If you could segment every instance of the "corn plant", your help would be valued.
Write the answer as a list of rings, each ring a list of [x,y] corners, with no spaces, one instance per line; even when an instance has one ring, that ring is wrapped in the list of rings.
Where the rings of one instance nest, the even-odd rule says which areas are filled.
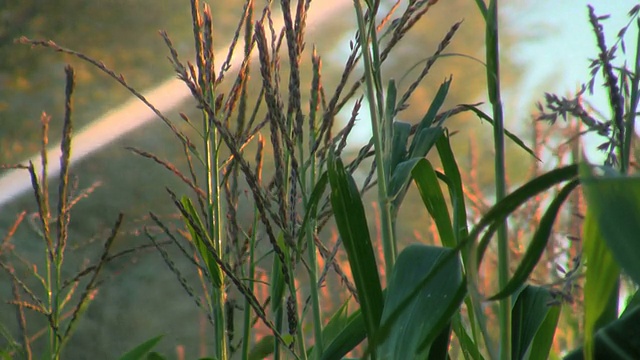
[[[621,316],[617,312],[620,269],[638,285],[637,244],[638,184],[630,174],[634,122],[638,101],[638,54],[633,71],[611,65],[616,47],[606,47],[599,18],[591,8],[590,15],[601,54],[592,64],[594,77],[602,69],[612,108],[613,121],[599,121],[579,107],[580,102],[547,95],[547,109],[538,119],[554,120],[569,113],[609,139],[602,147],[609,154],[605,168],[580,163],[563,166],[538,175],[513,190],[507,188],[504,144],[509,139],[534,158],[538,154],[505,128],[500,80],[497,0],[475,2],[485,21],[486,73],[490,115],[474,104],[441,111],[454,79],[442,81],[426,113],[415,126],[396,119],[415,90],[452,40],[461,23],[453,23],[415,81],[404,92],[383,73],[383,65],[396,44],[438,1],[410,1],[402,12],[396,5],[386,14],[380,14],[380,0],[353,1],[357,32],[340,81],[329,97],[323,83],[320,56],[313,49],[308,63],[303,61],[307,13],[310,2],[281,0],[279,11],[269,3],[260,10],[252,0],[246,2],[226,58],[221,63],[214,53],[213,9],[197,0],[190,0],[196,63],[182,61],[168,34],[162,33],[174,71],[191,91],[201,118],[198,125],[183,113],[181,127],[156,109],[120,75],[90,57],[46,41],[23,39],[24,43],[51,48],[89,61],[149,105],[183,146],[188,174],[166,160],[135,147],[130,150],[159,164],[184,182],[192,194],[179,194],[167,188],[167,199],[175,205],[186,231],[175,231],[152,211],[151,221],[163,231],[160,235],[145,229],[149,239],[211,325],[214,358],[336,359],[355,355],[373,359],[445,359],[452,356],[455,340],[458,357],[469,359],[540,359],[549,358],[563,300],[553,288],[527,283],[548,245],[562,206],[581,184],[588,203],[584,228],[585,285],[584,346],[567,358],[593,358],[614,352],[629,359],[640,356],[637,340],[624,338],[624,334],[638,330],[637,292]],[[452,134],[446,126],[448,118],[466,111],[493,125],[495,201],[479,218],[471,216],[464,178],[451,145]],[[440,245],[410,244],[401,250],[396,234],[399,210],[412,183],[434,223]],[[521,205],[555,189],[517,265],[511,259],[507,225]],[[56,247],[49,246],[53,288],[50,311],[42,307],[51,324],[50,352],[57,359],[67,336],[59,337],[60,269],[64,240]],[[351,159],[344,149],[365,98],[373,132],[372,140]],[[330,269],[344,282],[349,297],[334,313],[325,313],[320,290]],[[496,234],[498,290],[482,289],[479,270]],[[376,186],[381,239],[372,238],[362,199],[364,192]],[[201,281],[196,291],[169,255],[163,236],[187,258]],[[251,199],[252,221],[245,227],[237,216],[243,188]],[[320,232],[333,218],[340,236],[334,248],[328,248]],[[335,116],[355,96],[355,102],[348,125],[335,132]],[[156,336],[123,356],[125,360],[143,358],[161,338]],[[359,189],[354,174],[367,160],[373,163]],[[48,239],[48,205],[39,200],[44,235]],[[351,277],[335,257],[341,251],[346,254]],[[274,12],[281,12],[284,24],[279,32],[274,25]],[[484,309],[497,303],[497,325]],[[60,214],[66,214],[65,188],[61,188]],[[60,240],[65,238],[65,216],[59,215]],[[236,73],[230,69],[233,56],[243,58]],[[310,85],[302,82],[304,68],[311,72]],[[262,171],[266,159],[273,163],[273,173]],[[261,267],[271,268],[264,280],[257,276]],[[257,71],[258,84],[250,83],[250,74]],[[286,74],[281,68],[283,52],[288,66]],[[639,7],[634,7],[629,16],[636,20]],[[236,325],[241,326],[242,339],[236,339]],[[36,188],[37,200],[47,191]],[[376,257],[377,248],[383,248],[382,260]],[[269,332],[258,340],[259,328]],[[148,358],[164,358],[157,352]],[[17,300],[19,310],[27,306]],[[100,263],[107,258],[108,245]]]

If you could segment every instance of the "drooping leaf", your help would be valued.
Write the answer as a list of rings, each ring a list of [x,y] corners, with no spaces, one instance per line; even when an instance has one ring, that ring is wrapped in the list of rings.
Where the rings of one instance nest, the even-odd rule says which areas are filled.
[[[366,217],[359,192],[352,177],[345,169],[340,159],[331,152],[328,161],[328,171],[331,188],[331,202],[338,230],[347,253],[365,323],[365,329],[370,340],[374,337],[379,325],[383,306],[383,296],[375,257],[371,241]]]
[[[512,316],[512,354],[511,359],[527,359],[527,354],[530,350],[532,355],[539,359],[547,359],[555,332],[556,325],[558,320],[560,308],[559,306],[549,306],[548,302],[551,298],[551,294],[547,289],[535,286],[527,285],[513,297]]]
[[[517,136],[506,129],[504,129],[504,134],[521,148],[532,156],[539,161],[541,161],[537,156],[533,150],[531,149],[519,138]],[[461,105],[464,107],[474,112],[478,117],[487,121],[492,125],[494,125],[494,121],[490,116],[479,109],[473,105]]]
[[[476,255],[476,260],[479,265],[493,233],[495,232],[495,227],[489,225],[501,223],[514,211],[530,199],[556,185],[566,181],[573,180],[578,174],[578,165],[569,165],[564,167],[552,170],[531,180],[508,195],[490,209],[480,220],[469,235],[471,239],[475,240],[483,230],[489,227],[483,238],[479,243]]]
[[[144,342],[140,344],[133,349],[121,356],[118,360],[138,360],[143,358],[152,348],[156,346],[158,342],[162,339],[163,335],[155,337]]]
[[[376,346],[377,354],[383,359],[415,359],[426,358],[434,341],[441,333],[459,307],[466,293],[466,289],[458,257],[450,256],[438,269],[433,268],[438,262],[456,251],[446,248],[421,245],[410,245],[401,252],[389,280],[389,284],[381,322],[385,328],[375,343],[370,341],[370,346]],[[434,270],[429,279],[424,281]]]
[[[522,286],[534,269],[547,246],[549,238],[552,232],[553,226],[560,210],[561,206],[572,192],[579,184],[579,180],[573,180],[563,187],[563,188],[549,206],[542,217],[523,257],[514,274],[504,288],[500,290],[497,294],[489,298],[489,300],[497,300],[513,294],[516,290]]]

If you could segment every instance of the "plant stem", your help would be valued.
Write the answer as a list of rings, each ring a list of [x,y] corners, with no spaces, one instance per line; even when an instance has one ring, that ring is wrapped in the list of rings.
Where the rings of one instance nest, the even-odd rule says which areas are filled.
[[[249,345],[251,337],[251,306],[248,297],[245,297],[244,306],[243,332],[242,353],[242,359],[248,359],[249,351]],[[250,238],[248,268],[247,285],[248,288],[253,294],[254,290],[255,262],[255,251],[256,231],[253,231]],[[254,208],[254,214],[253,229],[256,229],[258,225],[258,218],[259,216],[257,208]]]
[[[496,196],[496,202],[501,201],[506,195],[505,147],[504,138],[504,124],[503,109],[501,100],[500,89],[499,48],[498,0],[491,0],[486,13],[486,40],[487,82],[490,101],[492,105],[494,125],[494,141],[495,161],[494,165]],[[511,357],[511,300],[509,296],[499,301],[500,359],[506,360]],[[497,230],[498,252],[498,267],[499,287],[504,289],[509,279],[509,250],[507,225],[505,220]]]
[[[640,98],[639,93],[639,84],[640,80],[637,75],[640,73],[640,35],[637,36],[635,65],[634,70],[635,75],[631,82],[630,106],[627,112],[627,118],[625,130],[625,139],[624,144],[622,144],[623,153],[621,169],[623,173],[627,173],[629,166],[632,148],[633,135],[635,134],[635,120],[636,112]],[[640,19],[638,19],[638,26],[640,29]]]
[[[208,114],[205,110],[203,118],[204,140],[206,169],[207,195],[208,225],[210,236],[213,242],[213,246],[222,259],[224,257],[223,248],[222,220],[221,215],[220,188],[221,186],[218,171],[219,167],[219,160],[218,133],[216,128],[211,126],[211,116],[215,116],[215,114]],[[215,339],[216,355],[218,359],[225,360],[228,358],[227,349],[227,337],[225,329],[225,325],[224,304],[225,300],[224,281],[224,273],[221,273],[221,287],[212,289],[212,310],[215,323]],[[210,103],[214,104],[214,95],[213,84],[207,84],[209,95]]]
[[[388,175],[385,170],[384,151],[391,151],[384,148],[380,120],[382,118],[380,109],[384,109],[384,103],[381,93],[376,85],[376,79],[374,79],[374,74],[379,75],[379,62],[374,64],[372,60],[372,56],[371,52],[376,52],[377,48],[369,45],[372,44],[372,34],[375,35],[375,12],[371,10],[370,14],[369,23],[365,24],[365,20],[361,5],[359,0],[354,0],[358,23],[360,38],[360,44],[365,67],[364,74],[366,85],[366,94],[370,112],[374,145],[377,178],[378,180],[378,200],[380,208],[380,218],[383,249],[385,261],[385,273],[390,276],[395,260],[395,250],[391,211],[391,204],[388,194]]]

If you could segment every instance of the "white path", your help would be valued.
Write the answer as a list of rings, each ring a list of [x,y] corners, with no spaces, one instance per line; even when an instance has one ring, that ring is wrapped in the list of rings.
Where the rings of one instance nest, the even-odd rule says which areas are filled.
[[[118,138],[157,118],[153,112],[137,99],[132,99],[114,110],[97,119],[83,130],[74,136],[71,162],[74,163],[103,147]],[[184,83],[176,78],[171,78],[143,95],[162,112],[167,112],[177,107],[186,101],[190,96],[190,92]],[[336,16],[353,16],[350,9],[352,5],[352,0],[325,0],[312,2],[307,21],[309,33],[323,28],[319,24],[331,19]],[[27,170],[4,171],[0,181],[0,212],[2,207],[31,188],[30,179]],[[61,153],[59,143],[52,146],[49,150],[49,176],[56,176],[60,170],[59,157]],[[41,171],[39,155],[35,155],[21,163],[26,164],[31,161],[35,164],[38,175]],[[235,68],[240,65],[243,56],[235,56],[230,67]],[[217,60],[226,57],[226,47],[216,54]],[[277,28],[282,27],[282,21],[275,23]],[[236,48],[243,49],[243,45],[239,44]]]

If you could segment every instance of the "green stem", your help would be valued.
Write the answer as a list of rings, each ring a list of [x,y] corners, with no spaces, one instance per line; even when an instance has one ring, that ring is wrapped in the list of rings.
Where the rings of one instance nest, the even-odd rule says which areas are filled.
[[[500,90],[498,11],[498,0],[491,0],[486,17],[486,46],[487,68],[487,81],[490,101],[492,105],[494,125],[495,176],[496,202],[501,201],[506,195],[505,147],[504,136],[504,121]],[[500,348],[500,359],[508,360],[511,355],[511,299],[508,297],[501,300],[499,304]],[[497,230],[498,252],[498,280],[500,288],[504,288],[509,281],[509,250],[507,225],[505,221]]]
[[[248,297],[245,297],[244,304],[243,334],[242,353],[242,359],[245,360],[249,358],[249,345],[251,337],[251,306]],[[249,258],[248,262],[249,266],[247,280],[247,286],[251,293],[254,293],[254,281],[253,281],[255,274],[255,249],[256,231],[253,231],[250,238],[249,251]],[[256,229],[258,225],[258,216],[259,216],[257,208],[254,208],[254,214],[253,229]]]
[[[388,194],[388,175],[385,170],[384,151],[391,151],[384,148],[380,125],[381,113],[378,109],[384,109],[384,103],[381,92],[376,92],[376,82],[374,78],[374,73],[379,74],[379,63],[373,64],[370,45],[371,39],[371,34],[376,32],[374,24],[375,18],[373,12],[370,18],[371,24],[366,24],[361,6],[359,0],[355,0],[354,3],[356,11],[360,36],[360,43],[365,70],[364,72],[366,85],[365,89],[370,112],[374,144],[377,177],[378,181],[378,200],[380,208],[380,219],[382,236],[382,240],[385,262],[385,273],[389,276],[393,268],[395,260],[395,250],[391,211],[391,204]]]
[[[621,148],[624,149],[624,155],[622,158],[622,164],[621,169],[624,174],[628,171],[631,156],[633,135],[635,134],[635,118],[638,105],[640,99],[639,94],[639,84],[640,80],[637,75],[640,74],[640,33],[637,37],[636,50],[635,67],[634,72],[636,76],[632,79],[631,83],[630,106],[627,112],[627,117],[625,132],[625,141]],[[638,21],[638,27],[640,27],[640,18]]]
[[[210,115],[205,111],[203,118],[206,171],[207,193],[208,226],[213,245],[221,258],[224,258],[223,248],[223,243],[220,191],[221,186],[218,172],[219,166],[218,132],[211,124]],[[216,355],[218,359],[225,360],[228,358],[227,347],[227,339],[224,306],[225,297],[224,284],[224,273],[222,277],[221,287],[212,290],[212,309],[215,325],[215,341]],[[215,99],[213,88],[209,89],[210,103],[214,104],[213,99]]]

